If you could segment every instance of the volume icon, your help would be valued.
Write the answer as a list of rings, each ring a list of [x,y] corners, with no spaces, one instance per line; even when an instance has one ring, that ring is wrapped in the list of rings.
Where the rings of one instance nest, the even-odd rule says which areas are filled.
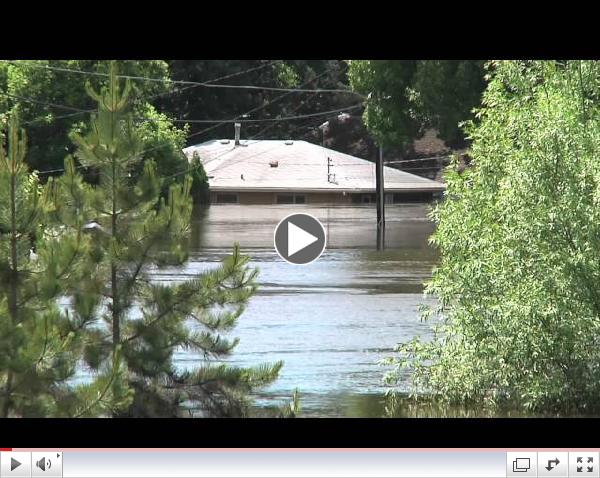
[[[42,470],[42,471],[46,471],[46,469],[50,469],[51,467],[51,460],[44,457],[41,458],[41,459],[36,462],[36,467]]]

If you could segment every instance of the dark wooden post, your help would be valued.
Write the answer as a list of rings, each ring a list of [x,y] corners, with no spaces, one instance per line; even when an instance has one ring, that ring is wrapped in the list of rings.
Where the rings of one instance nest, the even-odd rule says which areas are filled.
[[[377,152],[376,165],[376,196],[377,218],[377,249],[382,251],[385,247],[385,198],[384,175],[383,155],[383,151],[381,147],[379,147]]]

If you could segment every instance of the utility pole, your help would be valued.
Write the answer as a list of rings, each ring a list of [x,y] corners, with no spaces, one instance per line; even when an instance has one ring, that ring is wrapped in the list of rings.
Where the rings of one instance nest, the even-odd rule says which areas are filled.
[[[377,250],[383,250],[385,247],[385,197],[384,176],[383,153],[382,147],[380,146],[377,151],[376,164],[376,197],[377,219]]]

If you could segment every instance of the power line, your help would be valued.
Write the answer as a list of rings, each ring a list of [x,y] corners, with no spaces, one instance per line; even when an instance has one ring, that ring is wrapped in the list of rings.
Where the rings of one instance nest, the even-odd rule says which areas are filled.
[[[250,140],[256,140],[256,138],[261,136],[267,130],[274,125],[268,125],[253,136]],[[171,178],[176,176],[190,172],[197,167],[192,167],[169,176],[166,178]],[[290,95],[290,93],[286,93],[281,95],[262,107],[265,107],[274,102],[279,101],[285,97]],[[226,151],[209,160],[211,162],[218,159],[226,154],[232,150],[230,149]],[[326,70],[317,77],[318,78],[326,74],[328,70]],[[261,152],[249,157],[256,156],[263,153]],[[249,158],[244,158],[245,161]],[[278,146],[274,146],[272,149]],[[296,111],[300,108],[298,107]],[[204,163],[201,164],[204,166]],[[211,127],[210,129],[215,127]]]
[[[331,166],[347,166],[356,167],[370,166],[374,163],[364,159],[362,160],[368,162],[368,164],[346,163],[334,163],[332,158],[328,158],[332,161]],[[313,163],[289,162],[282,163],[286,166],[313,166],[316,164]],[[411,168],[406,170],[431,169],[437,169],[437,167],[425,167],[421,168]],[[244,161],[250,164],[265,164],[259,161]]]
[[[448,154],[450,155],[441,156],[437,156],[418,158],[411,159],[405,160],[389,161],[385,161],[384,164],[396,164],[412,162],[419,161],[427,160],[440,159],[446,159],[452,156],[452,155]]]
[[[232,119],[218,120],[197,120],[175,119],[171,120],[172,122],[181,123],[191,123],[189,124],[204,123],[231,122],[235,121],[241,123],[251,123],[274,122],[289,120],[300,119],[312,117],[316,117],[324,115],[331,114],[345,110],[351,110],[363,107],[362,103],[343,108],[338,108],[334,110],[327,111],[316,113],[292,116],[286,117],[243,120]]]
[[[174,123],[185,123],[196,124],[200,123],[211,124],[218,123],[223,124],[236,121],[242,123],[253,123],[276,122],[316,117],[330,114],[339,113],[343,110],[349,111],[363,107],[362,103],[347,107],[328,111],[277,118],[268,118],[244,120],[238,117],[230,119],[220,119],[216,120],[204,119],[200,120],[178,119],[167,118]],[[7,93],[0,93],[6,96],[28,102],[40,104],[51,107],[75,111],[75,113],[54,117],[54,119],[58,119],[73,116],[77,114],[88,113],[93,113],[97,111],[96,109],[89,110],[85,110],[65,105],[43,101]],[[133,117],[139,121],[159,121],[151,118],[139,117]],[[42,121],[43,117],[38,119],[23,123],[24,124],[29,124],[35,121]],[[159,113],[165,114],[163,111]]]
[[[272,128],[276,123],[272,123],[271,125],[267,126],[260,131],[256,134],[254,135],[254,139],[255,139],[259,138],[265,134],[265,132]],[[294,114],[298,112],[301,108],[307,104],[316,97],[312,96],[308,99],[306,104],[300,100],[299,104],[293,111]]]
[[[417,158],[407,160],[391,161],[386,161],[384,165],[406,163],[412,163],[422,161],[429,161],[435,159],[445,159],[450,157],[451,155],[445,156],[436,156]],[[347,163],[340,162],[331,164],[334,166],[371,167],[375,164],[370,162],[365,164]],[[248,141],[254,141],[263,134],[266,129],[272,127],[272,125],[268,126],[251,137]],[[192,167],[165,177],[167,178],[174,177],[194,170],[196,168]],[[312,117],[341,111],[344,109],[337,109],[331,111],[306,115],[306,117]],[[64,171],[64,167],[50,170],[38,171],[39,174],[47,174],[47,173]],[[171,143],[147,149],[138,154],[143,154],[166,146]],[[213,126],[187,136],[188,138],[215,128]],[[305,127],[310,127],[311,130],[315,128],[311,125],[304,125],[293,129],[296,131]],[[296,165],[307,166],[312,163],[285,163],[291,165]],[[209,160],[212,161],[222,156],[231,150],[231,149]],[[230,120],[225,120],[219,124],[234,122],[235,118]],[[354,109],[362,105],[356,105],[346,108],[346,110]],[[438,169],[435,167],[429,168],[409,168],[414,170],[423,169]],[[275,121],[282,121],[288,118],[281,118]],[[250,159],[245,157],[244,161]],[[298,115],[299,118],[305,115]],[[254,143],[244,143],[249,145]],[[264,153],[260,152],[257,155]],[[253,162],[248,163],[253,164]]]
[[[225,121],[207,128],[198,132],[190,134],[187,138],[188,138],[202,134],[218,127],[224,124],[230,123],[238,120],[243,117],[261,110],[271,105],[276,102],[280,101],[284,98],[292,94],[292,92],[288,92],[279,96],[272,100],[268,101],[264,104],[258,107],[252,109],[236,117],[231,120]],[[323,76],[331,70],[327,69],[312,80],[308,80],[301,85],[302,86]]]
[[[1,92],[2,95],[13,98],[33,103],[41,104],[47,106],[71,111],[75,111],[79,113],[90,113],[96,110],[86,110],[66,105],[54,103],[47,102],[17,95],[12,94],[5,92]]]
[[[268,102],[245,113],[243,113],[235,118],[217,124],[186,136],[186,140],[194,136],[210,131],[223,124],[230,123],[246,115],[260,110],[265,108],[291,94],[289,92],[283,94]],[[172,144],[167,142],[159,146],[152,147],[142,151],[137,154],[144,154]],[[165,177],[166,179],[193,171],[197,167],[192,167],[169,176]],[[38,174],[47,174],[47,173],[64,171],[64,168],[58,168],[58,169],[42,171],[38,171]],[[317,78],[326,74],[328,72],[324,70]],[[76,167],[79,168],[83,167],[83,164]]]
[[[376,164],[373,162],[369,162],[365,164],[343,163],[332,164],[334,166],[365,166],[372,167]],[[250,158],[260,155],[269,151],[269,150],[265,151],[259,152],[254,155],[239,160],[233,163],[228,163],[232,165],[242,161],[246,162]],[[411,160],[406,160],[406,162],[444,158],[444,156],[434,156],[436,157],[423,158],[419,158]],[[211,162],[223,156],[234,149],[232,147],[226,151],[208,160]],[[250,140],[251,141],[262,135],[265,131],[273,126],[269,125],[258,133],[253,136]],[[305,127],[310,126],[310,129],[315,129],[314,126],[306,124],[295,128],[292,130],[297,131]],[[195,168],[190,168],[175,174],[171,176],[179,175],[194,169]],[[293,163],[299,165],[312,165],[308,163]],[[279,145],[275,145],[271,150],[277,147]],[[247,146],[254,143],[246,143]],[[392,161],[389,164],[397,163]],[[341,110],[336,110],[333,112],[337,112]],[[256,164],[262,164],[261,162]],[[290,162],[285,164],[291,164]],[[300,108],[299,106],[296,110]]]
[[[230,74],[210,80],[204,83],[215,83],[222,80],[238,76],[262,69],[273,65],[282,60],[274,60],[259,66],[247,69],[243,71]],[[195,88],[200,85],[189,85],[189,86],[168,92],[159,93],[154,95],[149,96],[146,101],[154,99],[161,96],[166,96],[171,94],[175,92],[180,93],[189,89]]]
[[[93,113],[97,109],[85,110],[61,104],[45,102],[38,100],[2,92],[3,95],[19,99],[30,102],[41,104],[46,106],[75,111],[74,113],[52,117],[54,119],[62,119],[86,113]],[[274,64],[282,60],[275,60],[268,63],[241,71],[216,78],[205,83],[212,83],[258,70]],[[159,93],[146,98],[145,101],[149,101],[158,97],[169,95],[175,93],[179,93],[186,90],[197,87],[199,85],[193,85],[178,89],[172,91]],[[37,119],[22,123],[24,125],[32,124],[38,122],[44,121],[46,118],[39,118]],[[184,120],[172,120],[178,122]],[[29,67],[34,65],[25,65]],[[210,120],[206,122],[211,122]]]
[[[200,86],[211,88],[240,89],[287,92],[296,93],[340,93],[351,94],[362,97],[362,95],[354,91],[345,89],[314,89],[294,88],[272,87],[252,85],[248,85],[214,84],[206,82],[198,82],[182,80],[175,80],[128,75],[117,75],[117,78],[174,84]],[[25,66],[33,68],[45,69],[55,71],[93,76],[108,77],[107,73],[92,72],[74,69],[48,66],[49,65],[37,65],[25,64]],[[13,61],[8,61],[13,64],[18,64]]]
[[[192,137],[199,135],[214,129],[221,125],[235,121],[247,115],[265,108],[277,102],[290,95],[292,92],[287,92],[260,106],[252,109],[242,114],[231,120],[222,122],[204,129],[198,132],[187,135],[187,140]],[[167,179],[178,176],[182,174],[186,174],[198,168],[196,167],[191,167],[166,177],[164,178]],[[302,86],[325,75],[330,69],[327,69],[315,78],[307,81],[302,84]],[[144,152],[148,152],[165,146],[165,145],[157,147],[151,148]],[[213,160],[227,153],[227,151],[215,158]],[[265,131],[269,126],[260,131]],[[256,136],[259,136],[260,132]]]
[[[76,113],[72,113],[63,115],[53,116],[52,118],[53,120],[64,119],[70,117],[76,116],[84,113],[82,112],[74,112]],[[34,120],[26,121],[28,122],[23,122],[22,125],[32,125],[32,124],[44,121],[47,118],[41,117]]]
[[[257,142],[258,138],[260,138],[265,132],[273,127],[275,123],[272,124],[265,127],[250,138],[250,141],[253,141]],[[299,110],[303,105],[301,104],[293,111],[295,112]],[[289,95],[291,93],[287,93],[278,98],[280,98],[280,99],[284,97]],[[258,153],[252,156],[250,156],[250,158],[262,154],[261,152]],[[319,77],[324,75],[327,71],[326,71],[319,75]],[[245,161],[249,158],[247,157],[242,160]],[[274,148],[278,146],[274,146],[275,147],[270,149],[272,150]],[[337,112],[340,110],[334,110]],[[236,164],[234,163],[230,163],[230,165],[232,164]],[[248,144],[253,144],[251,143],[245,143]]]
[[[363,164],[353,163],[332,163],[332,166],[341,166],[364,167],[372,167],[374,163],[370,161],[364,160],[369,162]],[[269,152],[268,150],[257,152],[255,155],[247,157],[239,161],[243,161],[248,164],[263,164],[261,161],[247,161],[247,159]],[[235,148],[233,147],[206,161],[207,162],[212,162],[217,159],[232,151]],[[285,162],[285,166],[314,166],[314,163],[291,163]],[[173,177],[191,171],[196,168],[192,167],[165,177],[168,178]],[[422,167],[420,168],[412,168],[404,170],[404,171],[408,172],[412,170],[427,170],[440,169],[437,167]],[[38,171],[39,174],[64,171],[63,167],[58,169],[48,170],[42,171]],[[447,156],[437,157],[425,158],[420,158],[417,160],[425,160],[441,158],[446,158]],[[394,164],[403,161],[393,162],[388,162],[385,164]],[[273,149],[280,145],[275,145],[272,149]],[[255,140],[254,136],[250,141]],[[244,143],[249,145],[254,143]]]
[[[298,89],[287,89],[285,93],[273,99],[258,107],[252,109],[236,117],[229,120],[222,121],[212,126],[186,136],[186,139],[202,134],[214,129],[219,126],[236,121],[245,116],[265,108],[273,104],[294,93],[302,90],[302,88]],[[196,167],[192,167],[165,177],[165,179],[188,173],[196,169]],[[162,148],[171,144],[167,142],[164,144],[147,149],[140,152],[138,154],[143,154]],[[64,171],[64,168],[57,168],[57,169],[42,171],[38,171],[39,174],[47,174],[53,172],[57,172]],[[331,69],[327,69],[315,78],[308,80],[301,85],[302,86],[325,75]],[[269,125],[258,133],[255,137],[258,136],[273,125]],[[339,112],[342,110],[338,109],[337,110],[333,110],[333,112]],[[355,108],[361,105],[355,105],[350,108]],[[316,116],[318,114],[312,114],[308,117]],[[281,121],[281,119],[274,119],[274,121]],[[83,164],[76,167],[79,168],[83,167]],[[330,114],[328,112],[320,114]],[[88,112],[83,110],[80,112]],[[306,117],[304,114],[300,116]]]
[[[240,159],[234,162],[230,162],[228,165],[229,166],[242,162],[252,164],[248,159],[267,153],[279,147],[281,144],[276,144],[271,148],[265,151],[259,151],[253,155]],[[216,160],[219,159],[234,150],[236,146],[234,146],[219,154],[214,157],[202,162],[203,166]],[[174,177],[193,171],[197,167],[190,167],[166,177],[166,178],[170,178]],[[246,147],[257,142],[256,138],[262,134],[271,125],[262,130],[251,138],[249,141],[254,141],[254,143],[251,142],[245,143]]]

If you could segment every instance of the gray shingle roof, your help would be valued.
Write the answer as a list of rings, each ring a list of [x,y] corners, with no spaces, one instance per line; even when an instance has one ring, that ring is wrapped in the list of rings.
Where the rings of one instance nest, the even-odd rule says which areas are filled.
[[[293,141],[271,140],[241,141],[241,145],[235,147],[234,140],[213,140],[183,149],[186,156],[191,160],[195,151],[199,155],[208,175],[211,190],[260,191],[334,191],[375,192],[375,163],[304,141]],[[444,184],[392,168],[386,166],[384,172],[386,191],[440,191],[446,188]],[[329,157],[331,161],[332,182],[328,181],[327,166]],[[271,167],[270,163],[276,163],[278,167]]]

